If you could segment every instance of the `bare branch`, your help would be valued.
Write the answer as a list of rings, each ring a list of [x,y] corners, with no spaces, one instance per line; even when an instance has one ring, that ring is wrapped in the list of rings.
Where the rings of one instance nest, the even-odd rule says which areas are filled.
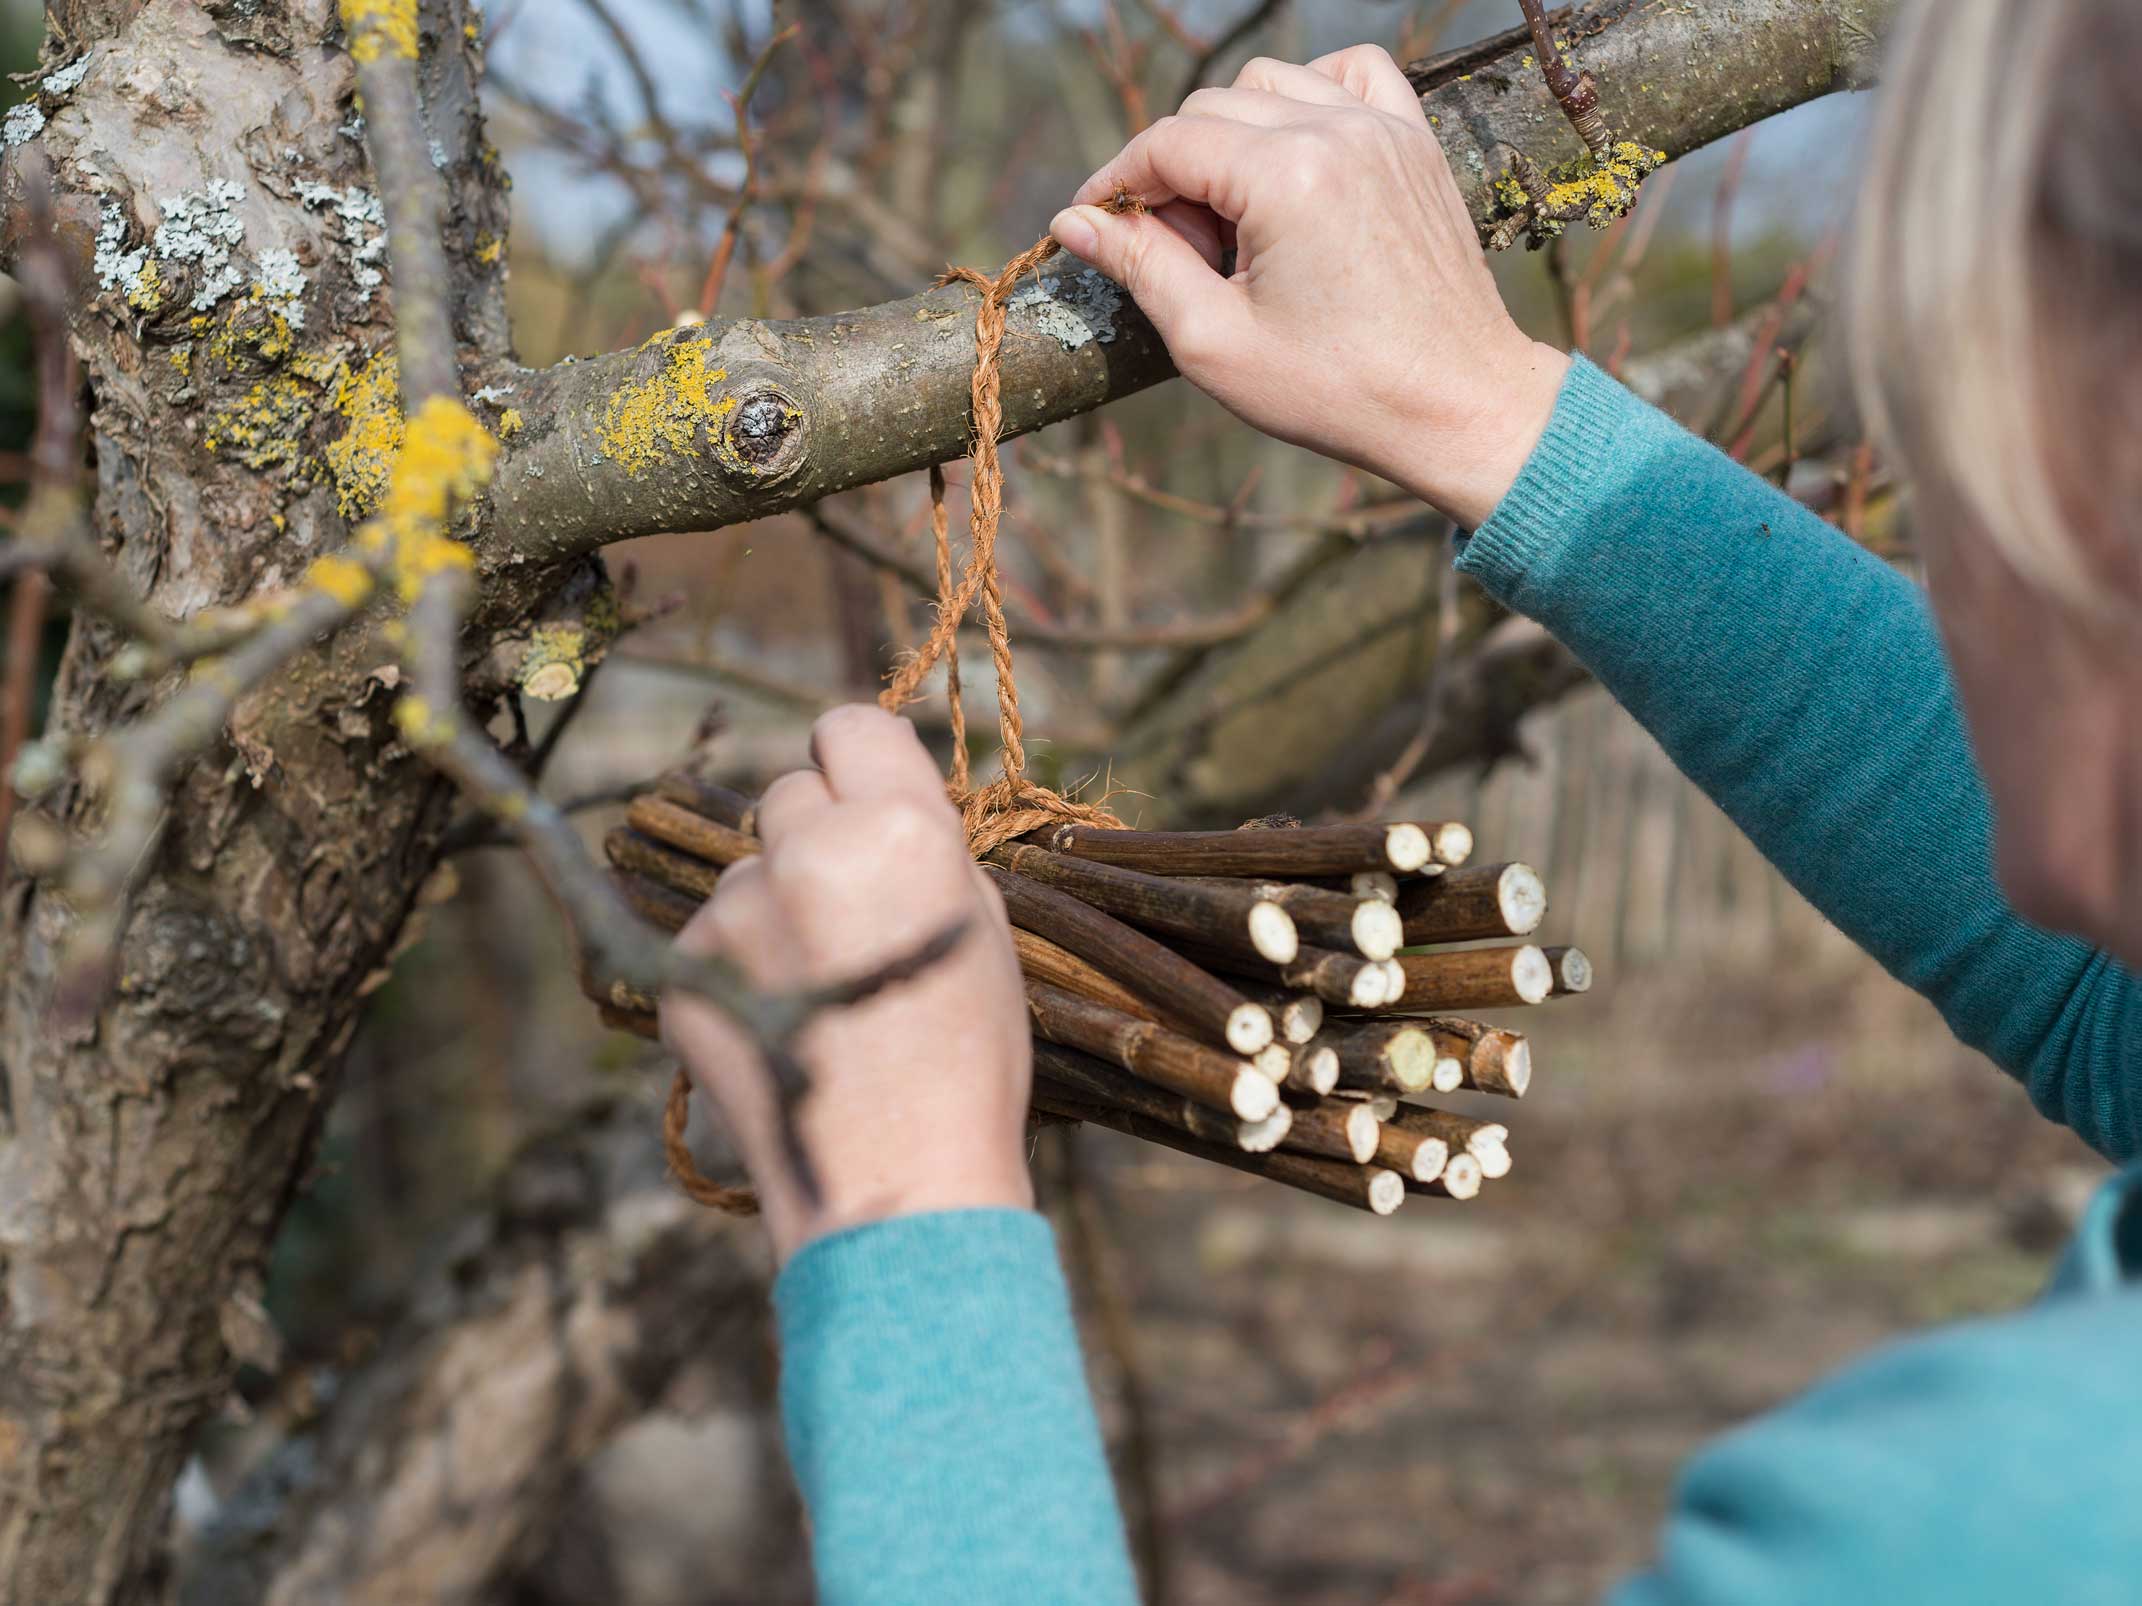
[[[968,400],[976,290],[961,284],[831,318],[717,322],[660,337],[650,346],[530,374],[519,389],[528,426],[501,468],[491,499],[486,541],[495,554],[559,561],[638,534],[714,528],[771,514],[962,455],[971,431]],[[1872,82],[1881,26],[1895,0],[1727,0],[1692,11],[1605,0],[1575,18],[1608,120],[1673,158],[1814,97]],[[1046,275],[1052,295],[1024,297],[1010,311],[1003,357],[1005,434],[1012,437],[1102,405],[1171,375],[1163,346],[1120,289],[1061,267]],[[1493,229],[1501,149],[1526,145],[1540,163],[1585,153],[1536,73],[1520,69],[1530,42],[1522,34],[1505,51],[1430,89],[1423,100],[1476,220]]]

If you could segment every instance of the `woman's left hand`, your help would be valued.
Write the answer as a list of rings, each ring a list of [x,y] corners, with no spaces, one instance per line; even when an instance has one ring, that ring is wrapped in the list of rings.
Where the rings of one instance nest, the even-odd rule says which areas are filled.
[[[800,1049],[812,1083],[797,1116],[823,1197],[815,1211],[805,1203],[780,1141],[771,1088],[749,1042],[712,1006],[684,995],[664,996],[661,1009],[663,1036],[717,1105],[758,1190],[778,1257],[784,1261],[811,1237],[893,1215],[967,1207],[1030,1208],[1034,1199],[1025,1161],[1025,1125],[1031,1054],[1022,984],[1001,899],[971,860],[937,769],[907,721],[866,706],[848,706],[824,714],[812,731],[813,768],[781,777],[765,792],[756,815],[764,852],[723,872],[715,893],[676,939],[690,951],[728,956],[761,988],[786,989],[853,978],[910,952],[954,922],[965,934],[951,953],[918,976],[852,1008],[828,1011],[804,1030]]]

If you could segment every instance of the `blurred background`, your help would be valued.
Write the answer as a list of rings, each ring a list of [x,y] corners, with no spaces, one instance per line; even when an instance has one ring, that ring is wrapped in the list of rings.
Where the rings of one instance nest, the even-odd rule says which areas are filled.
[[[1648,1556],[1674,1467],[1703,1440],[1903,1328],[2012,1307],[2032,1294],[2099,1164],[1810,911],[1623,715],[1561,668],[1436,673],[1437,648],[1481,602],[1443,591],[1448,532],[1386,485],[1259,438],[1175,382],[1011,448],[1006,558],[1024,706],[1052,782],[1116,785],[1126,815],[1221,825],[1271,810],[1466,818],[1486,859],[1524,858],[1547,877],[1552,940],[1584,945],[1600,969],[1594,992],[1531,1013],[1539,1079],[1511,1121],[1516,1172],[1477,1200],[1375,1220],[1099,1133],[1048,1134],[1035,1161],[1070,1264],[1101,1406],[1152,1599],[1174,1602],[1583,1602]],[[1366,39],[1412,61],[1516,24],[1514,3],[841,0],[492,0],[486,23],[492,134],[516,183],[510,278],[521,358],[532,366],[636,343],[683,316],[812,316],[911,294],[949,261],[992,267],[1031,241],[1075,184],[1199,78],[1223,82],[1249,54],[1304,57]],[[667,1080],[658,1051],[602,1030],[578,992],[567,940],[512,853],[460,853],[357,1038],[318,1176],[286,1228],[268,1300],[287,1353],[209,1437],[185,1487],[182,1522],[209,1525],[443,1274],[474,1220],[529,1219],[530,1155],[631,1112]],[[1895,561],[1910,563],[1909,519],[1836,383],[1828,265],[1850,200],[1865,105],[1837,95],[1673,165],[1618,228],[1496,262],[1512,307],[1540,337],[1582,348]],[[930,563],[920,477],[843,496],[816,513],[612,548],[612,571],[650,621],[617,646],[576,705],[528,710],[539,739],[562,719],[546,784],[600,839],[623,788],[692,752],[749,786],[799,762],[814,713],[870,694],[929,613],[903,572]],[[543,1521],[514,1539],[490,1598],[515,1605],[709,1606],[809,1599],[802,1520],[779,1459],[764,1258],[752,1223],[707,1223],[694,1252],[721,1260],[723,1316],[635,1409],[564,1449]],[[27,438],[24,332],[11,307],[0,336],[0,450]],[[3,12],[10,67],[33,64],[39,14],[18,0]],[[987,707],[986,662],[968,654],[969,707]],[[964,515],[965,465],[952,465],[954,531]],[[941,746],[942,708],[915,711]]]

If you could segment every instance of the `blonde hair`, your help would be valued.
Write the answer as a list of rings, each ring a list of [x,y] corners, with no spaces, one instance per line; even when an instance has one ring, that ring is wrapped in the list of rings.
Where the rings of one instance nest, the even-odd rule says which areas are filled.
[[[2133,86],[2142,75],[2142,9],[2129,0],[1905,0],[1890,49],[1850,269],[1853,369],[1862,406],[1878,439],[1921,486],[1936,485],[2026,584],[2093,614],[2103,609],[2109,582],[2133,594],[2142,544],[2134,532],[2142,486],[2142,114]]]

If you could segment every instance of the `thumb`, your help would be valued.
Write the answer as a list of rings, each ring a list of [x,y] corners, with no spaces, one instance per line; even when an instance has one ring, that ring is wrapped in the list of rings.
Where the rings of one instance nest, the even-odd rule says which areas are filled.
[[[1239,289],[1213,269],[1194,246],[1159,217],[1147,212],[1112,213],[1093,205],[1077,205],[1061,211],[1051,223],[1051,233],[1063,247],[1124,285],[1183,367],[1182,346],[1206,350],[1225,338],[1220,326],[1232,322],[1239,312]]]

